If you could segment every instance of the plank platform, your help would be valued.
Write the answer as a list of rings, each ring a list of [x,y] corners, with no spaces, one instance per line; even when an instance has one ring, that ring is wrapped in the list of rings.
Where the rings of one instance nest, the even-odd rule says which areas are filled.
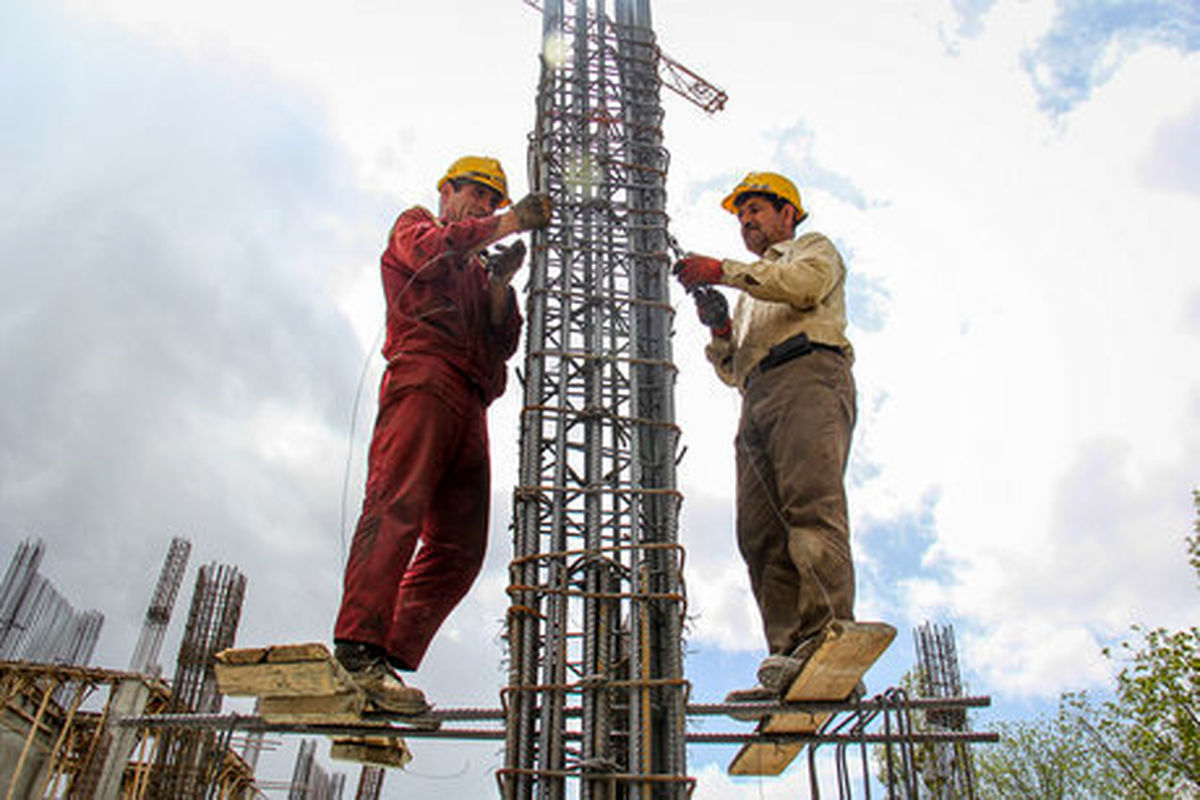
[[[349,692],[361,693],[344,669],[336,662],[324,644],[303,644],[223,650],[215,655],[215,670],[219,691],[228,696],[317,696],[342,694]]]
[[[333,739],[330,754],[332,759],[393,768],[402,768],[412,760],[411,752],[403,740],[389,737],[339,737]]]
[[[227,696],[257,696],[257,712],[262,719],[273,724],[368,726],[381,729],[394,729],[393,721],[411,728],[435,729],[441,724],[437,720],[389,715],[376,709],[322,642],[224,650],[215,655],[215,672],[219,690]],[[391,736],[372,736],[334,737],[331,751],[333,758],[386,767],[403,767],[413,756],[402,738]]]
[[[834,620],[824,631],[822,642],[784,696],[784,702],[797,703],[820,701],[841,701],[850,696],[865,673],[886,650],[896,635],[895,628],[885,623]],[[745,744],[730,764],[728,771],[732,775],[780,775],[806,746],[804,742],[777,742],[765,740]],[[816,733],[832,715],[828,712],[810,713],[798,710],[769,715],[759,722],[757,731],[764,734],[779,733]]]

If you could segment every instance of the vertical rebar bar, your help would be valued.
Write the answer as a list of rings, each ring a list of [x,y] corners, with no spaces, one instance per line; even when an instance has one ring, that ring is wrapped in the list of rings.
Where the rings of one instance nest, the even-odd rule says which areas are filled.
[[[25,602],[37,572],[43,552],[43,544],[40,539],[27,539],[20,544],[9,565],[3,582],[0,586],[0,659],[12,659],[16,651],[16,646],[25,632],[18,619],[18,614]]]

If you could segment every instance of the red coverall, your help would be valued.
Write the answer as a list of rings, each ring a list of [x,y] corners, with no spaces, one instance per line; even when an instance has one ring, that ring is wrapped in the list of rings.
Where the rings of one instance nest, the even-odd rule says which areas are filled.
[[[516,349],[522,322],[511,287],[507,317],[499,328],[488,321],[488,279],[480,258],[466,255],[495,231],[500,219],[496,216],[441,223],[425,208],[415,207],[401,214],[394,225],[380,263],[387,306],[387,335],[383,352],[389,363],[381,382],[378,414],[370,448],[365,498],[346,566],[343,597],[335,629],[335,640],[370,644],[383,648],[395,668],[416,670],[438,628],[469,589],[481,567],[486,549],[490,487],[486,408],[505,389],[506,361]]]

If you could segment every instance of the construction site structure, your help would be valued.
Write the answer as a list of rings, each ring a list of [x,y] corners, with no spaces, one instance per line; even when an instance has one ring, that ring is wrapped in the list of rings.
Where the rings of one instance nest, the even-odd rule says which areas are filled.
[[[723,109],[728,99],[727,93],[676,60],[656,45],[651,42],[658,65],[658,73],[663,86],[690,103],[711,114]],[[553,63],[558,63],[564,56],[563,40],[553,38],[554,29],[551,36],[543,40],[543,56]],[[649,5],[643,2],[640,8],[635,8],[635,13],[649,25],[650,18]],[[542,0],[524,0],[525,4],[540,12],[544,12]],[[565,8],[569,11],[575,7],[575,0],[570,0]]]
[[[689,704],[683,656],[686,607],[682,548],[678,540],[680,431],[675,422],[669,267],[678,250],[668,232],[665,190],[669,155],[663,146],[661,88],[666,85],[710,112],[724,104],[724,94],[666,57],[655,42],[649,0],[544,0],[542,62],[529,155],[530,186],[553,197],[556,212],[549,228],[534,233],[526,303],[527,320],[507,623],[508,679],[498,709],[435,708],[417,724],[394,725],[361,719],[291,721],[223,712],[212,681],[212,655],[232,643],[246,581],[231,568],[201,569],[172,693],[162,695],[152,682],[147,713],[122,716],[115,724],[138,731],[143,752],[129,797],[243,797],[256,790],[249,762],[231,750],[234,730],[260,743],[267,732],[356,737],[503,740],[506,753],[497,777],[504,800],[682,800],[695,788],[686,766],[689,746],[794,742],[807,750],[810,797],[820,797],[820,755],[833,748],[838,797],[872,796],[868,749],[882,746],[889,797],[917,797],[917,746],[995,741],[995,734],[913,726],[915,715],[987,705],[987,697],[910,697],[901,689],[831,703]],[[728,730],[733,712],[827,714],[829,723],[809,733]],[[344,785],[320,780],[312,742],[304,742],[288,790],[299,798],[315,786],[339,798]],[[363,771],[357,797],[378,796],[384,773]],[[697,730],[706,718],[720,719],[726,730]],[[36,719],[53,706],[48,695],[37,701]]]
[[[0,789],[4,800],[50,797],[73,798],[113,797],[131,800],[161,796],[150,793],[149,780],[153,763],[154,736],[141,736],[134,757],[121,765],[117,787],[112,794],[100,795],[95,786],[80,779],[91,773],[88,766],[103,755],[97,745],[110,719],[117,715],[116,704],[120,688],[132,682],[143,682],[149,699],[142,714],[158,716],[169,706],[170,690],[161,680],[128,672],[87,667],[37,664],[26,662],[0,662],[0,738],[3,742]],[[253,770],[232,751],[225,750],[210,784],[214,797],[249,799],[257,794]],[[71,689],[66,704],[60,704],[54,697],[64,687]],[[100,710],[84,710],[85,703]]]
[[[157,677],[162,668],[157,665],[162,642],[173,611],[175,602],[191,550],[191,542],[176,536],[169,546],[155,590],[148,606],[144,624],[130,660],[130,672]],[[139,742],[139,730],[112,726],[111,717],[106,716],[92,755],[85,768],[75,779],[76,794],[82,796],[111,797],[118,791],[124,779],[125,767]],[[147,681],[131,679],[118,686],[113,703],[113,713],[117,717],[142,713],[150,699]]]
[[[219,711],[222,699],[216,687],[213,656],[219,651],[233,645],[240,618],[246,583],[245,577],[233,567],[214,563],[202,567],[198,573],[188,618],[176,661],[176,671],[167,713],[213,713]],[[222,767],[222,755],[227,749],[210,731],[168,730],[160,734],[154,768],[151,773],[150,792],[151,797],[191,798],[203,796],[206,788]]]
[[[269,746],[261,729],[235,741],[232,728],[212,729],[144,723],[197,713],[217,714],[222,706],[213,675],[213,653],[232,645],[240,618],[246,580],[235,568],[214,563],[199,569],[177,660],[173,687],[159,678],[158,658],[192,547],[186,539],[175,538],[170,545],[130,664],[139,670],[120,671],[73,664],[9,660],[0,662],[0,799],[36,797],[87,798],[235,798],[247,800],[260,796],[266,787],[254,778],[259,752]],[[58,635],[63,624],[47,625],[39,619],[63,620],[61,595],[37,571],[45,548],[40,541],[29,540],[19,547],[0,590],[9,652],[43,654],[48,652],[79,656],[90,653],[93,645],[79,647],[72,638]],[[292,796],[309,800],[340,800],[345,791],[345,775],[327,773],[313,758],[314,745],[310,741],[300,751],[293,780],[284,787]],[[368,800],[378,800],[383,783],[383,769],[369,767],[361,774],[358,795]],[[43,635],[68,644],[65,650],[46,647]]]
[[[38,571],[45,547],[40,539],[27,539],[20,544],[11,561],[0,589],[0,660],[79,665],[88,663],[97,642],[105,618],[100,612],[93,610],[79,612],[63,597],[49,580]]]
[[[19,547],[0,590],[8,659],[0,662],[0,786],[4,799],[31,797],[110,798],[183,797],[187,794],[159,794],[150,787],[158,740],[155,731],[112,724],[127,716],[156,715],[177,707],[166,684],[153,673],[101,669],[63,661],[88,657],[95,645],[95,636],[62,636],[70,616],[62,611],[65,601],[37,570],[43,553],[42,542],[31,540]],[[132,662],[149,667],[155,662],[190,547],[184,540],[173,541],[147,616],[147,626],[158,630],[144,630]],[[252,767],[226,747],[211,754],[206,786],[218,797],[251,797],[256,792]],[[209,608],[226,621],[218,627],[227,632],[230,606],[240,607],[240,599],[226,595],[220,603],[194,602],[194,631],[204,627],[199,621]],[[207,596],[213,581],[206,576],[198,585],[198,595]],[[48,664],[29,658],[51,656]],[[99,618],[98,612],[90,612],[87,618]]]

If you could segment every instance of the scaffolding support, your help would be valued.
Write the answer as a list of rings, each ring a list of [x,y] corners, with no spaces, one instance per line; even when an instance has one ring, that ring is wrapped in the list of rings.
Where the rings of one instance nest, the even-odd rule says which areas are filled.
[[[159,719],[170,694],[163,681],[127,672],[87,667],[0,661],[0,729],[16,743],[10,764],[12,769],[0,782],[0,796],[85,798],[98,797],[89,767],[103,757],[101,732],[112,722],[140,737],[144,753],[139,759],[123,764],[121,780],[114,784],[104,798],[148,798],[146,782],[148,770],[145,753],[155,727],[127,723],[117,707],[117,693],[132,683],[139,684],[150,699],[131,718]],[[224,770],[217,776],[214,791],[221,798],[248,798],[254,795],[253,771],[244,761],[226,754]],[[63,686],[71,688],[66,704],[57,702]],[[83,709],[99,703],[99,711]]]

